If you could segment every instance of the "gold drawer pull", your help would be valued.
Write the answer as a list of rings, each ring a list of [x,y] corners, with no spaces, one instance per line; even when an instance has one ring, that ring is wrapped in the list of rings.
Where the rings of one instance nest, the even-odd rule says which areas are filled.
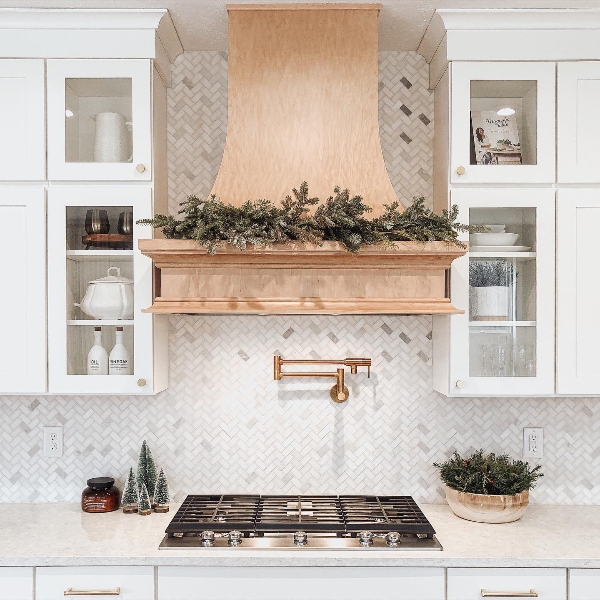
[[[538,593],[531,589],[526,592],[519,592],[497,591],[490,591],[481,589],[481,597],[502,598],[538,598]]]
[[[121,596],[121,587],[116,588],[111,590],[77,590],[72,588],[68,588],[64,593],[64,596]]]

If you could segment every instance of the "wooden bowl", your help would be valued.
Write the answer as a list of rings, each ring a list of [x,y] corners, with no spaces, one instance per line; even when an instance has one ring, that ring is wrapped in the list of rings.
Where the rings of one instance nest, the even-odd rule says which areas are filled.
[[[513,495],[497,495],[475,494],[458,491],[446,486],[446,499],[453,512],[459,517],[467,520],[484,523],[504,523],[516,521],[522,517],[529,502],[529,490]]]

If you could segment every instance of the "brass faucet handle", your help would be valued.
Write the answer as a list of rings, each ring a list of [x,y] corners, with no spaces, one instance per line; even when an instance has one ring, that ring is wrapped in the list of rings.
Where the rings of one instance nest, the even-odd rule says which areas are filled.
[[[372,363],[371,358],[349,357],[344,360],[344,365],[350,367],[352,374],[356,374],[358,366],[364,366],[368,368],[368,376],[370,379],[370,368]]]

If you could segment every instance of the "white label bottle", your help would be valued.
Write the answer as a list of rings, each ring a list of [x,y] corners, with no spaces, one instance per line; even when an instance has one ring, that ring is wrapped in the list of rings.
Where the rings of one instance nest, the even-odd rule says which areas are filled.
[[[131,375],[130,360],[130,355],[123,342],[123,327],[117,327],[115,335],[116,340],[114,347],[110,353],[109,360],[109,375]]]
[[[87,362],[87,375],[108,375],[108,353],[102,345],[101,336],[102,334],[101,327],[94,327],[94,344],[88,353]]]

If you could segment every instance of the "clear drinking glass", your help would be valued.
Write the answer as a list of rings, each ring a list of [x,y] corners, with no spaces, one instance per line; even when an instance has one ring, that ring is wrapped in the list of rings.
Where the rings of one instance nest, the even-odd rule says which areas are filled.
[[[483,355],[483,367],[484,377],[512,377],[513,361],[512,345],[506,344],[497,344],[495,345],[486,345],[482,347]]]
[[[535,375],[536,360],[535,353],[535,347],[529,344],[525,345],[515,345],[514,350],[514,357],[515,375],[519,377],[534,377]]]

